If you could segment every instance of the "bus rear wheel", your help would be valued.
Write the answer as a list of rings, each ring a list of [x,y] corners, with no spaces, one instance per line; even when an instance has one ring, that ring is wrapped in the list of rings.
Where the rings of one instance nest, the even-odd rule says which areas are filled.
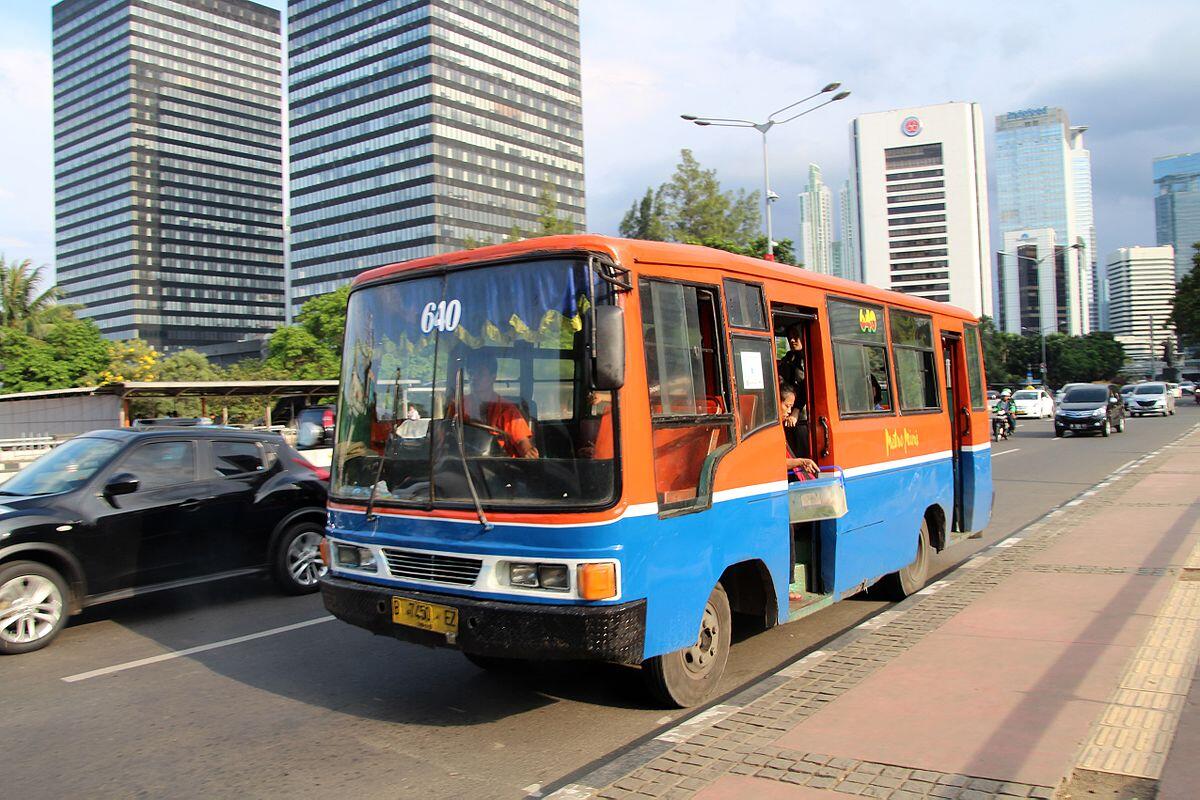
[[[728,657],[731,639],[731,609],[724,589],[719,582],[714,588],[705,605],[696,643],[688,647],[648,659],[642,664],[642,672],[648,688],[655,698],[667,705],[683,708],[700,704],[714,692],[723,674]]]
[[[928,523],[923,520],[919,532],[916,556],[910,564],[898,571],[887,576],[880,581],[881,593],[889,599],[901,600],[921,590],[926,584],[929,570],[930,550]]]

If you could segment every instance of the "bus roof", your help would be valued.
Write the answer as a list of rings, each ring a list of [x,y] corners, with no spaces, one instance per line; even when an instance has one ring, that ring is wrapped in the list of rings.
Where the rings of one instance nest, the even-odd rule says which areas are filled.
[[[437,255],[379,267],[360,273],[353,281],[354,286],[424,269],[473,263],[487,263],[534,255],[586,251],[607,255],[619,265],[639,274],[638,264],[684,265],[737,273],[749,278],[768,279],[805,284],[837,294],[970,320],[976,317],[960,307],[782,264],[735,254],[702,246],[677,243],[625,239],[591,234],[542,237]]]

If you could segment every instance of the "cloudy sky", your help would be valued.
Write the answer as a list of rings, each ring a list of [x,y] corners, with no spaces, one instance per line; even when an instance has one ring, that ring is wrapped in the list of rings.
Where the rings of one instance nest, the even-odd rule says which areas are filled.
[[[853,92],[850,98],[771,132],[772,187],[781,196],[775,215],[776,237],[797,237],[797,195],[803,188],[807,163],[819,163],[834,191],[847,176],[849,120],[856,114],[954,100],[981,102],[989,128],[994,114],[1043,105],[1064,107],[1074,124],[1089,125],[1099,251],[1154,242],[1151,159],[1159,155],[1200,150],[1200,4],[1194,0],[1158,0],[1150,5],[1112,0],[975,2],[971,0],[836,3],[807,0],[582,0],[582,25],[588,229],[615,234],[622,214],[648,186],[660,184],[672,172],[681,148],[691,148],[704,166],[716,168],[725,187],[756,189],[762,184],[758,134],[748,130],[699,128],[680,121],[680,113],[758,119],[836,79]],[[50,41],[50,0],[7,0],[0,5],[0,253],[41,263],[53,263]],[[283,8],[284,0],[267,0],[266,5]]]

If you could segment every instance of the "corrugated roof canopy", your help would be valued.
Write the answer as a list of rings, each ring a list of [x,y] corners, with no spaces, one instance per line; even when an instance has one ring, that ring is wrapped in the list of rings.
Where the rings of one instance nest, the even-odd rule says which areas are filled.
[[[124,399],[144,398],[215,397],[272,397],[295,396],[322,397],[337,393],[338,380],[309,380],[302,381],[196,381],[192,382],[138,381],[106,384],[99,386],[5,394],[0,394],[0,402],[79,395],[116,395]]]

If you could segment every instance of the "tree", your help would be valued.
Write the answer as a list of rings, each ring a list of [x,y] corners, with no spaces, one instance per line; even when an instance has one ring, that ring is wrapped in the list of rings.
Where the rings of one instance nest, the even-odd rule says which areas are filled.
[[[143,339],[131,339],[109,343],[109,364],[98,374],[98,382],[103,383],[119,383],[131,381],[152,381],[157,379],[157,372],[161,355]]]
[[[538,230],[537,236],[545,236],[575,233],[576,229],[575,223],[569,219],[558,216],[555,187],[549,182],[545,182],[539,197]]]
[[[327,294],[318,296],[306,302],[296,318],[296,323],[310,333],[316,341],[329,350],[336,358],[340,359],[342,351],[350,286],[347,284]]]
[[[657,191],[648,187],[642,199],[634,201],[620,223],[619,232],[623,238],[657,241],[664,241],[669,237],[665,219],[665,210],[661,187]]]
[[[0,253],[0,325],[11,328],[18,328],[31,333],[34,322],[53,307],[59,293],[57,287],[51,287],[38,292],[38,286],[42,279],[45,265],[34,268],[30,259],[8,263]]]
[[[722,191],[715,169],[703,169],[689,149],[682,149],[680,161],[673,175],[660,189],[669,238],[675,241],[698,243],[706,238],[725,239],[744,247],[755,235],[760,223],[758,208],[759,196],[757,192],[734,191]]]
[[[158,366],[156,380],[170,382],[219,381],[224,378],[223,371],[217,366],[210,364],[206,356],[194,350],[187,349],[175,353],[161,361]],[[172,414],[183,417],[199,417],[206,411],[210,416],[213,410],[202,403],[199,398],[140,399],[132,403],[131,411],[134,417],[162,417]]]
[[[339,370],[340,357],[302,325],[280,327],[271,337],[268,344],[268,355],[263,364],[269,371],[282,373],[291,379],[337,379]]]
[[[103,339],[97,326],[90,320],[78,320],[72,317],[56,322],[40,340],[21,330],[0,326],[0,384],[5,392],[17,392],[76,387],[94,381],[96,376],[108,367],[111,360],[110,343]]]
[[[1200,347],[1200,242],[1193,243],[1192,268],[1177,285],[1175,295],[1172,302],[1172,310],[1169,320],[1178,334],[1185,348],[1193,348]]]
[[[707,237],[695,243],[703,246],[752,257],[763,258],[766,253],[766,236],[758,236],[745,245],[726,239],[715,237]],[[784,239],[776,242],[775,253],[775,260],[781,263],[795,266],[794,243],[789,239]]]

